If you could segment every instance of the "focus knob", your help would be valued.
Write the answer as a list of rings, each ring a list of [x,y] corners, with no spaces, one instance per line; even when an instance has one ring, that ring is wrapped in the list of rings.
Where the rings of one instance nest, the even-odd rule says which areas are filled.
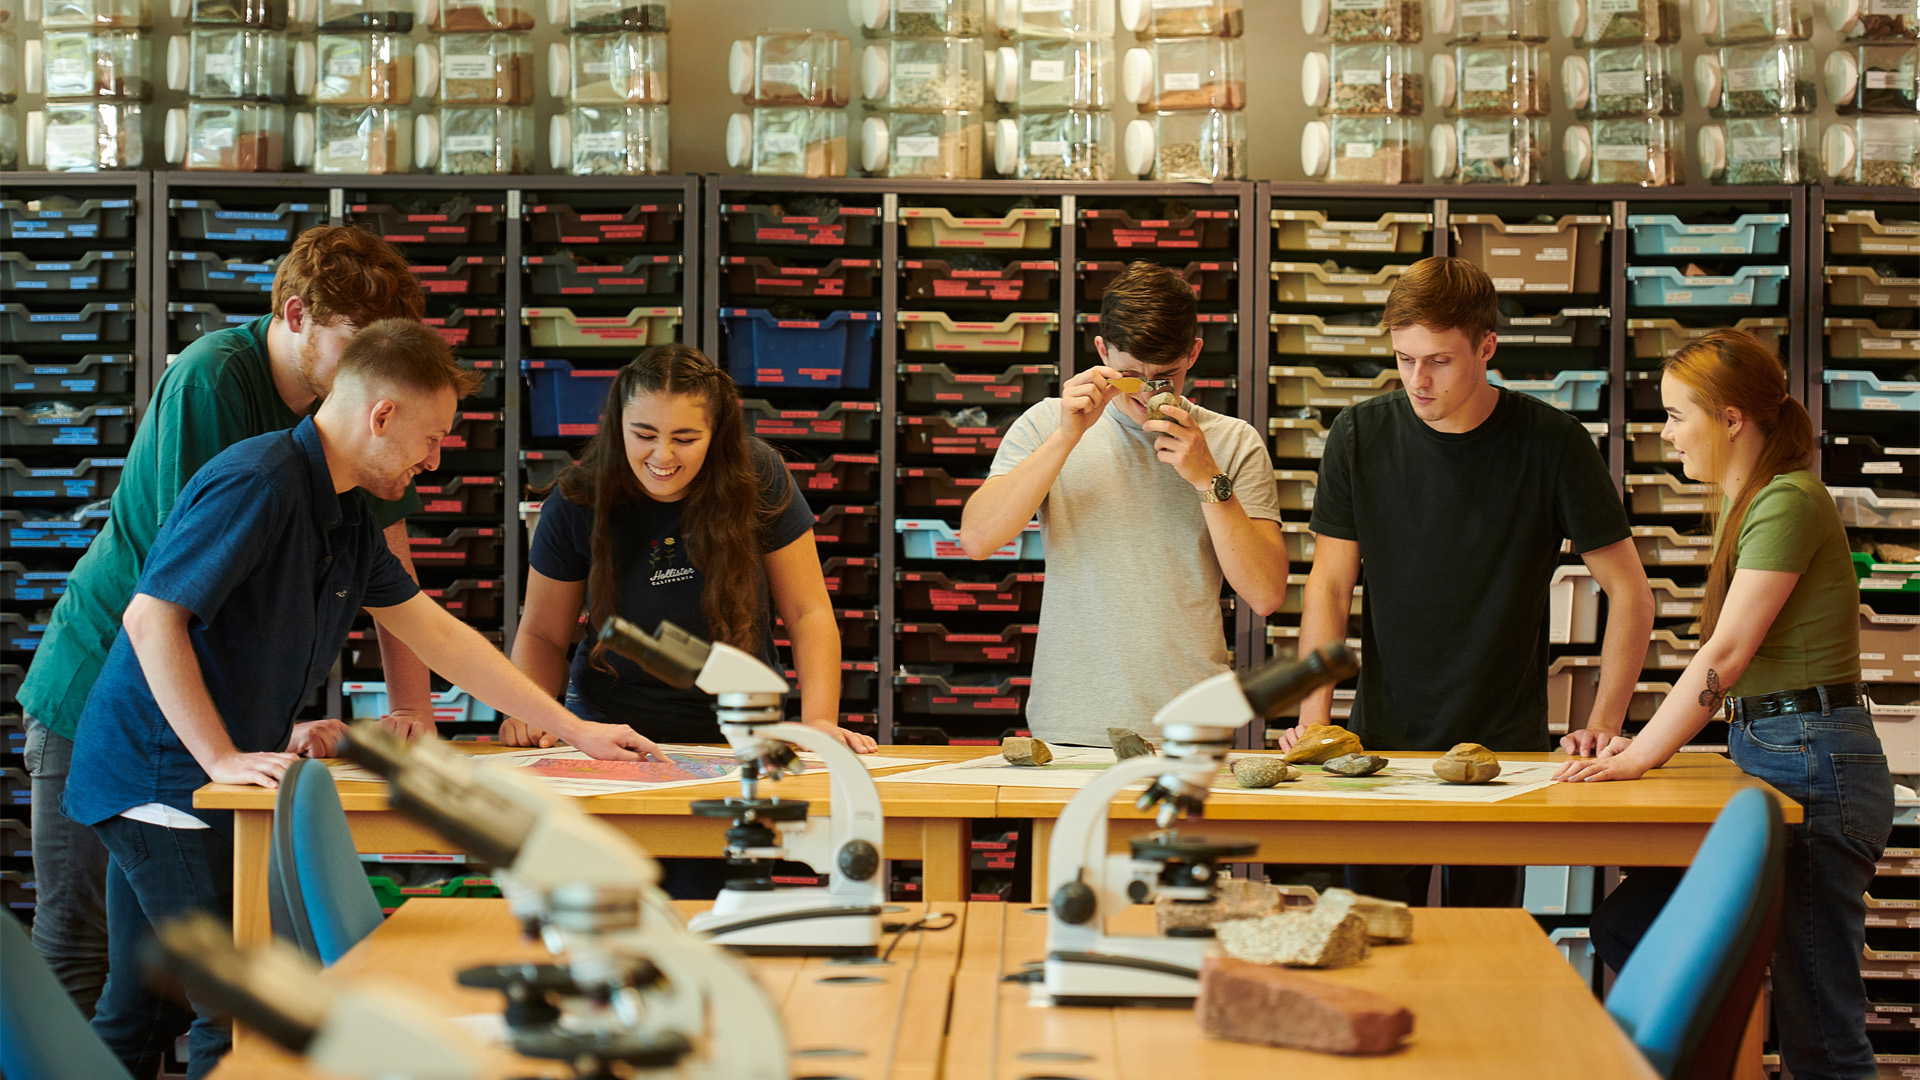
[[[839,853],[838,862],[840,871],[852,880],[863,881],[870,879],[878,872],[880,864],[880,854],[871,843],[864,840],[855,840],[843,846]]]
[[[1092,889],[1083,882],[1073,881],[1060,886],[1052,899],[1052,910],[1065,922],[1078,925],[1088,922],[1096,915],[1097,901]]]

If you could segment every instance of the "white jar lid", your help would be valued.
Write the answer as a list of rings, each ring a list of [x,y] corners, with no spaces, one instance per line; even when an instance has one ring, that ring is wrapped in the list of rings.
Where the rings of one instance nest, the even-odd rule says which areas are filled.
[[[1325,120],[1311,120],[1303,127],[1300,145],[1300,158],[1303,171],[1308,177],[1320,177],[1326,173],[1330,160],[1330,127]]]
[[[188,131],[188,120],[186,110],[181,108],[172,108],[167,111],[164,124],[163,147],[163,156],[167,163],[174,165],[182,164],[185,160]]]
[[[887,169],[890,157],[890,125],[886,119],[876,116],[869,116],[863,121],[861,129],[862,165],[869,172],[879,173]]]
[[[1696,136],[1696,153],[1700,169],[1706,178],[1711,179],[1723,176],[1727,166],[1727,149],[1725,128],[1718,124],[1708,124],[1700,128]]]
[[[1710,38],[1718,32],[1720,20],[1719,0],[1692,0],[1694,11],[1694,19],[1697,32],[1704,38]]]
[[[572,62],[570,42],[553,42],[549,48],[548,70],[549,76],[549,89],[552,96],[558,98],[566,98],[572,87]]]
[[[1858,27],[1864,8],[1864,0],[1826,0],[1825,13],[1827,20],[1834,31],[1841,34],[1851,33]]]
[[[1018,171],[1019,153],[1019,131],[1017,122],[1010,118],[1001,118],[994,126],[997,131],[993,149],[995,170],[1003,176],[1012,176]]]
[[[1456,67],[1454,58],[1450,53],[1442,52],[1434,56],[1430,62],[1429,79],[1429,91],[1436,103],[1443,108],[1450,107],[1454,104],[1456,96]]]
[[[313,40],[302,40],[294,43],[293,50],[293,94],[304,97],[309,96],[314,92],[317,75],[317,46]]]
[[[571,127],[565,114],[559,114],[550,118],[548,143],[550,167],[559,171],[570,171],[572,163],[571,146]]]
[[[440,126],[437,118],[431,114],[423,113],[415,117],[414,152],[414,163],[416,168],[423,170],[431,169],[437,166],[440,148]]]
[[[1443,123],[1434,125],[1430,132],[1428,142],[1430,170],[1435,178],[1441,180],[1451,179],[1455,173],[1458,159],[1457,136],[1456,130],[1452,124]]]
[[[1586,27],[1587,16],[1585,0],[1560,0],[1558,8],[1558,19],[1563,35],[1576,41],[1581,38]]]
[[[1702,106],[1711,109],[1720,106],[1724,79],[1721,64],[1715,55],[1704,53],[1696,57],[1694,68],[1696,88]]]
[[[25,73],[24,88],[26,95],[35,96],[43,93],[44,72],[41,40],[37,38],[29,38],[22,42],[22,67]]]
[[[1429,7],[1433,29],[1437,37],[1444,38],[1449,37],[1455,33],[1457,14],[1456,0],[1431,0]]]
[[[726,157],[731,168],[746,168],[751,165],[753,156],[753,123],[750,113],[733,113],[728,119],[725,139]]]
[[[1563,162],[1569,178],[1576,181],[1588,179],[1593,162],[1591,130],[1584,124],[1572,124],[1563,133]]]
[[[1302,100],[1310,108],[1320,108],[1326,105],[1330,95],[1331,75],[1330,54],[1317,51],[1309,51],[1304,58],[1300,84]]]
[[[1123,149],[1127,170],[1136,176],[1146,176],[1152,172],[1157,148],[1157,139],[1153,123],[1144,119],[1137,119],[1129,122],[1124,134]]]
[[[1822,140],[1822,157],[1825,170],[1830,178],[1843,180],[1851,178],[1857,152],[1857,142],[1852,128],[1842,123],[1827,127]]]
[[[865,30],[879,30],[886,24],[889,14],[889,0],[848,0],[847,8],[849,19],[855,26]]]
[[[45,142],[46,130],[45,115],[42,110],[30,110],[26,115],[25,166],[36,168],[45,167]]]
[[[568,23],[568,0],[548,0],[547,7],[550,26],[563,27]]]
[[[1018,54],[1014,48],[1003,46],[995,51],[998,58],[996,65],[994,93],[997,100],[1004,104],[1011,104],[1017,99],[1020,67]]]
[[[1584,55],[1576,54],[1564,58],[1562,70],[1563,95],[1568,108],[1576,111],[1587,107],[1591,100],[1591,75],[1589,62]]]
[[[310,168],[313,163],[317,134],[314,114],[310,112],[298,112],[293,115],[291,137],[294,167],[302,169]]]
[[[438,47],[430,43],[421,43],[414,48],[415,61],[414,66],[415,79],[414,96],[418,98],[431,98],[437,93],[440,80],[439,64],[440,54]]]
[[[1300,0],[1300,11],[1303,28],[1308,35],[1319,36],[1325,33],[1328,22],[1328,0]]]
[[[169,89],[176,92],[186,91],[188,82],[190,57],[188,36],[177,35],[170,38],[167,43],[166,70],[166,83]],[[29,41],[28,46],[37,45],[39,42]]]
[[[1837,51],[1829,55],[1825,65],[1825,73],[1828,93],[1834,104],[1844,106],[1852,103],[1857,95],[1859,75],[1858,61],[1853,53],[1845,51]]]
[[[1127,100],[1137,105],[1145,104],[1152,97],[1154,68],[1151,54],[1145,48],[1131,48],[1125,54],[1121,67],[1122,93]]]
[[[886,46],[873,44],[863,48],[861,60],[861,77],[864,97],[877,101],[885,97],[890,80],[890,58]]]
[[[1148,0],[1119,0],[1118,6],[1119,20],[1125,30],[1138,34],[1145,30],[1151,21],[1152,13]]]
[[[734,95],[749,96],[754,91],[754,63],[755,55],[753,42],[745,40],[735,40],[729,50],[728,69],[729,88]]]

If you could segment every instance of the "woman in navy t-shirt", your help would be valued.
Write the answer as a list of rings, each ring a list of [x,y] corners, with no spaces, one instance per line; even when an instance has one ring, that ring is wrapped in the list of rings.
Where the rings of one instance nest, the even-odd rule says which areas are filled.
[[[697,349],[678,343],[649,349],[617,372],[598,431],[545,500],[532,542],[526,600],[511,659],[538,684],[564,697],[570,711],[597,722],[624,723],[656,742],[721,742],[711,698],[697,689],[675,690],[588,638],[568,657],[583,609],[595,628],[611,613],[651,630],[664,619],[698,636],[742,648],[779,670],[772,631],[774,612],[789,626],[804,723],[829,730],[857,752],[871,752],[873,739],[838,727],[840,638],[816,552],[813,514],[774,449],[748,435],[734,382]],[[552,736],[511,717],[502,724],[500,739],[511,745],[553,745]]]

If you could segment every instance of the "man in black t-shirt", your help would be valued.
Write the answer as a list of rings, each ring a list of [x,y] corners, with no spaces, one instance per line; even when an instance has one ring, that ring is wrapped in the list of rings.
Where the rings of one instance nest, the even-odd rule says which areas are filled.
[[[1591,756],[1619,735],[1649,641],[1655,608],[1610,472],[1581,423],[1541,401],[1488,384],[1485,373],[1496,348],[1497,293],[1485,271],[1463,259],[1429,258],[1412,265],[1390,293],[1385,312],[1404,389],[1342,410],[1327,437],[1311,523],[1317,541],[1301,624],[1301,652],[1346,638],[1352,589],[1365,577],[1360,686],[1348,723],[1368,749],[1442,751],[1459,742],[1478,742],[1497,752],[1550,750],[1546,705],[1547,617],[1550,582],[1567,539],[1609,599],[1598,695],[1584,726],[1560,740],[1566,752]],[[1520,902],[1520,871],[1510,867],[1448,867],[1444,878],[1447,904],[1516,907]],[[1371,895],[1423,904],[1429,867],[1349,867],[1349,886]],[[1330,687],[1302,702],[1300,724],[1330,723]]]

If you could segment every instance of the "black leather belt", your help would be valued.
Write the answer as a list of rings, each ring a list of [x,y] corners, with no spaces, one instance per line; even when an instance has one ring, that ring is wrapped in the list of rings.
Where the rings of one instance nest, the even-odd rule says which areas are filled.
[[[1729,722],[1758,719],[1811,711],[1825,712],[1846,707],[1866,707],[1865,683],[1838,684],[1738,698],[1728,698],[1726,702],[1726,717]]]

